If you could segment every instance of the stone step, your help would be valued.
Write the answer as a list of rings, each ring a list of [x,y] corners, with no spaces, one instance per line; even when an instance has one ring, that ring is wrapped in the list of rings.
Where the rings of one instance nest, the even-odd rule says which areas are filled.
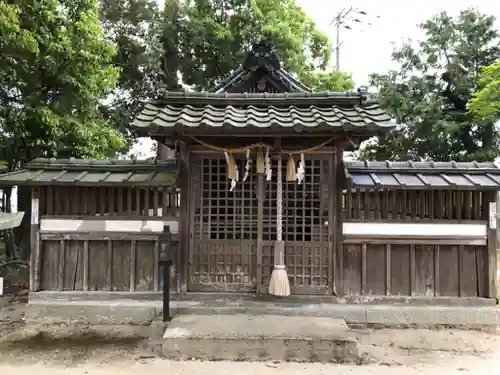
[[[376,325],[395,328],[417,327],[421,328],[440,327],[449,327],[473,329],[480,328],[494,328],[500,325],[500,309],[496,306],[423,306],[324,304],[306,304],[295,306],[262,302],[228,302],[226,306],[222,306],[218,303],[200,303],[188,301],[173,301],[171,309],[171,316],[194,315],[274,315],[296,317],[303,319],[318,317],[344,320],[347,324],[355,326],[364,325]],[[118,300],[108,301],[101,300],[91,301],[69,301],[56,300],[31,302],[26,312],[26,321],[42,321],[48,324],[59,321],[70,322],[82,322],[88,324],[126,324],[147,325],[157,316],[162,313],[161,304],[153,302]]]
[[[308,318],[293,316],[278,316],[274,315],[256,316],[240,314],[234,315],[183,315],[174,317],[166,329],[163,337],[162,356],[171,359],[228,360],[264,361],[334,362],[343,363],[359,362],[360,358],[357,341],[343,319],[336,319],[321,317]]]

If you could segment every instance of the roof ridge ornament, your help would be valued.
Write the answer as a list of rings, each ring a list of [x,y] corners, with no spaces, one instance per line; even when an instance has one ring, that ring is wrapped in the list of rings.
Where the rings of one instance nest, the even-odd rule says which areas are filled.
[[[269,41],[265,39],[261,39],[260,41],[252,44],[252,48],[248,53],[242,65],[244,69],[248,70],[258,66],[270,66],[277,70],[281,70],[281,63],[277,54],[274,49],[272,45]]]
[[[365,85],[361,85],[363,86],[359,86],[356,91],[360,98],[360,104],[361,104],[367,100],[368,100],[369,93],[368,92],[368,87]]]

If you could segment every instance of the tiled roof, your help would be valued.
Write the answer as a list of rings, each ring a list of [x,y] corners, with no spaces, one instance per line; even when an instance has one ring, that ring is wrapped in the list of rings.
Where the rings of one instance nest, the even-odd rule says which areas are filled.
[[[156,132],[164,134],[181,130],[195,132],[206,131],[236,133],[240,130],[247,131],[257,131],[261,134],[287,129],[298,132],[345,131],[358,132],[367,137],[395,127],[390,118],[378,104],[368,102],[367,93],[363,91],[342,93],[328,92],[315,93],[283,69],[278,56],[269,41],[264,40],[253,44],[242,65],[229,77],[210,92],[165,92],[159,102],[147,104],[131,125],[146,134]]]
[[[380,162],[344,161],[349,184],[355,188],[363,188],[392,189],[396,188],[407,189],[480,189],[500,190],[500,167],[492,162],[479,163],[475,162]]]
[[[355,105],[370,104],[370,100],[366,93],[360,92],[314,92],[292,93],[228,93],[198,92],[175,92],[165,91],[155,105],[161,107],[168,105],[188,105],[199,106],[212,105],[217,107],[234,106],[243,107],[253,105],[259,107],[274,106],[278,107],[291,106],[308,107],[313,105],[325,107],[336,105],[345,107],[349,107]]]
[[[242,99],[242,103],[222,106],[209,104],[201,105],[184,104],[186,105],[170,104],[163,106],[148,104],[133,122],[133,126],[149,132],[185,129],[210,130],[230,130],[247,129],[274,130],[293,129],[297,131],[339,131],[380,132],[394,127],[385,111],[376,104],[363,105],[359,103],[359,98],[357,105],[342,105],[342,100],[353,100],[353,97],[346,97],[321,96],[309,97],[304,95],[287,98],[283,96],[276,98],[269,94],[256,94],[248,95],[246,99],[241,95],[230,95],[228,102]],[[323,103],[313,104],[317,99]],[[256,101],[262,102],[259,106]]]
[[[160,184],[164,186],[174,186],[177,168],[176,161],[97,160],[65,159],[35,159],[23,169],[15,172],[0,175],[0,186],[29,185],[112,186],[151,186]],[[345,161],[344,166],[349,185],[354,188],[373,189],[468,189],[500,190],[500,167],[494,163],[426,162],[379,162]]]
[[[55,159],[41,159],[34,160],[26,165],[24,169],[18,171],[0,175],[0,186],[11,186],[19,184],[28,185],[51,185],[106,186],[150,186],[160,184],[170,186],[174,185],[176,177],[176,160],[162,161],[112,160]]]

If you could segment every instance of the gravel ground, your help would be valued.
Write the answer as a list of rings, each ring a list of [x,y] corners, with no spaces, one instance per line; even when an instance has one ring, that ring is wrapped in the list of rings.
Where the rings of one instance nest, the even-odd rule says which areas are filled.
[[[77,375],[84,374],[107,375],[146,374],[150,375],[179,374],[203,375],[218,374],[261,375],[272,374],[303,375],[332,374],[371,374],[375,375],[408,374],[433,374],[437,371],[442,375],[462,374],[468,372],[475,375],[497,373],[500,362],[500,334],[475,331],[445,330],[419,330],[415,329],[403,330],[386,329],[376,330],[356,330],[361,349],[366,359],[366,364],[356,365],[282,363],[210,362],[189,361],[185,362],[176,362],[154,358],[145,348],[143,340],[139,337],[130,337],[125,327],[117,327],[114,332],[119,331],[120,337],[109,340],[97,340],[93,337],[75,340],[52,340],[41,337],[7,347],[0,346],[0,374],[16,373],[16,375]],[[23,329],[23,298],[13,303],[4,297],[0,297],[0,340],[8,334],[16,333]],[[61,327],[60,330],[77,331],[82,328],[88,333],[88,327]]]

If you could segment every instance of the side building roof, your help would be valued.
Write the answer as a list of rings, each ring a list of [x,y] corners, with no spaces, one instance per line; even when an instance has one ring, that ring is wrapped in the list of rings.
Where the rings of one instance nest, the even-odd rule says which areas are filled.
[[[401,162],[388,162],[344,161],[348,187],[364,189],[398,189],[421,190],[425,189],[456,190],[500,190],[500,167],[492,162],[413,162],[409,161]]]
[[[28,186],[112,186],[121,187],[175,186],[177,174],[177,165],[176,160],[160,161],[59,159],[36,159],[20,170],[0,175],[0,187],[21,185]],[[385,162],[343,161],[347,188],[399,190],[485,190],[496,191],[500,190],[500,167],[492,162],[479,163],[475,162]]]
[[[0,175],[0,186],[14,186],[18,185],[37,186],[123,186],[125,187],[170,186],[175,185],[177,166],[175,160],[161,161],[115,160],[55,159],[38,158],[27,164],[24,169],[17,171]]]

